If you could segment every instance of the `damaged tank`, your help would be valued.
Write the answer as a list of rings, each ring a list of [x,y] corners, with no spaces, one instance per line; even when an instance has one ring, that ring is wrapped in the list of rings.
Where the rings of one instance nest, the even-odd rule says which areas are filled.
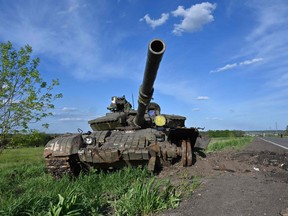
[[[45,147],[44,154],[48,172],[57,178],[65,174],[76,176],[82,171],[86,171],[92,168],[108,169],[121,168],[125,166],[132,166],[147,165],[149,170],[154,171],[161,170],[161,167],[180,161],[185,166],[192,166],[196,161],[196,152],[200,152],[208,146],[209,139],[200,136],[199,128],[189,128],[185,127],[185,123],[186,117],[172,114],[162,114],[160,106],[156,103],[151,101],[154,89],[153,86],[161,60],[166,48],[165,43],[159,39],[154,39],[149,44],[145,70],[143,80],[139,90],[138,102],[138,106],[137,110],[132,109],[131,104],[126,100],[125,96],[119,97],[112,97],[111,105],[107,108],[111,111],[104,116],[94,119],[88,122],[93,131],[84,133],[80,130],[78,134],[66,134],[49,141]]]

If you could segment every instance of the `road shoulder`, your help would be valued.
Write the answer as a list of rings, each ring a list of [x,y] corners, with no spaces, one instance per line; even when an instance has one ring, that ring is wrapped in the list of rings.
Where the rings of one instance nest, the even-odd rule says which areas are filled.
[[[237,152],[226,151],[218,153],[212,153],[203,159],[199,159],[194,167],[184,170],[192,176],[202,175],[202,185],[193,193],[192,197],[182,202],[178,208],[169,210],[160,214],[161,215],[211,215],[279,215],[287,213],[288,203],[288,151],[269,144],[259,139],[257,139],[241,151]],[[181,177],[181,167],[173,173]],[[173,182],[173,175],[170,175]]]

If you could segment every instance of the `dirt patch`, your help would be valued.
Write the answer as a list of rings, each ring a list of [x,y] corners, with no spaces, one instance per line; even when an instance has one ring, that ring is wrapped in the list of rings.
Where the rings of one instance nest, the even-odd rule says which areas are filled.
[[[279,153],[267,151],[262,151],[260,152],[243,152],[236,154],[233,155],[233,159],[246,164],[253,166],[254,170],[262,172],[265,176],[269,177],[273,177],[279,181],[283,182],[288,183],[288,154],[286,153]]]
[[[193,167],[184,168],[179,164],[166,168],[159,175],[160,178],[169,177],[172,183],[177,184],[183,184],[183,181],[190,181],[196,176],[201,176],[201,187],[195,191],[193,195],[181,204],[180,208],[162,213],[161,215],[192,215],[209,215],[283,215],[288,207],[288,151],[269,144],[257,138],[253,143],[250,144],[241,151],[227,150],[221,152],[209,153],[203,158],[197,155],[197,162]]]
[[[197,162],[191,167],[183,167],[181,163],[176,164],[172,166],[164,168],[159,175],[159,178],[164,178],[168,176],[172,181],[182,176],[188,176],[211,177],[216,176],[224,172],[229,172],[234,173],[234,172],[247,174],[255,172],[262,172],[273,175],[273,173],[277,173],[282,174],[286,177],[285,182],[288,183],[288,152],[284,150],[280,149],[279,151],[278,147],[268,145],[264,142],[260,140],[257,140],[252,143],[248,145],[245,149],[237,151],[233,150],[226,150],[219,152],[207,153],[205,158],[197,155]],[[261,148],[258,148],[260,144]],[[271,150],[276,149],[273,151]]]

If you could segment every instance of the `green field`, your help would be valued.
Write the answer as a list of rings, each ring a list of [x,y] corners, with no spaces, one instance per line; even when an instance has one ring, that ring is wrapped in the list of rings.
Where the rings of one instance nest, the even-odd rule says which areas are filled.
[[[42,161],[42,156],[44,149],[44,147],[39,147],[37,148],[29,148],[9,149],[5,149],[0,155],[0,169],[4,168],[8,169],[9,168],[18,167],[22,165],[33,164],[38,163]]]
[[[70,179],[66,176],[60,180],[54,180],[49,174],[45,173],[44,163],[42,157],[43,148],[25,148],[21,149],[12,149],[4,150],[0,155],[0,215],[104,215],[110,213],[117,215],[145,215],[165,209],[178,206],[182,194],[181,190],[187,190],[184,184],[176,187],[171,185],[169,180],[163,180],[156,178],[147,169],[127,168],[116,172],[106,173],[99,171],[94,171],[88,175],[83,175],[76,179]],[[199,181],[196,181],[188,187],[199,185]]]
[[[105,215],[109,214],[118,215],[146,215],[160,211],[169,208],[174,208],[178,206],[181,198],[189,194],[200,185],[200,180],[196,177],[187,181],[183,181],[177,186],[171,184],[169,180],[161,179],[157,178],[146,169],[134,168],[126,168],[122,170],[108,173],[97,170],[93,171],[88,175],[81,175],[76,179],[72,179],[65,177],[59,180],[53,179],[50,175],[45,172],[44,162],[42,158],[43,148],[32,148],[6,149],[0,155],[0,215],[49,215],[54,216],[59,215]],[[227,148],[240,148],[252,141],[252,138],[213,138],[207,150],[208,151],[217,151]],[[179,176],[179,178],[185,179],[184,177]]]

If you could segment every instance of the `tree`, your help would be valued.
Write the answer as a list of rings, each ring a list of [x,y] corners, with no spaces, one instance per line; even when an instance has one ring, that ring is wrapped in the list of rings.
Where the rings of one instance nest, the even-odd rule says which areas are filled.
[[[53,94],[52,91],[54,87],[59,85],[59,81],[57,79],[53,79],[50,85],[42,79],[40,73],[37,69],[40,61],[39,58],[31,59],[32,47],[28,45],[21,47],[18,51],[13,48],[12,43],[8,41],[7,43],[0,43],[0,121],[0,146],[5,145],[5,141],[8,134],[12,134],[17,132],[26,133],[29,129],[29,123],[34,123],[39,121],[43,118],[53,114],[49,111],[54,108],[53,103],[55,99],[62,97],[62,94]],[[43,126],[48,127],[48,124],[43,124]]]

